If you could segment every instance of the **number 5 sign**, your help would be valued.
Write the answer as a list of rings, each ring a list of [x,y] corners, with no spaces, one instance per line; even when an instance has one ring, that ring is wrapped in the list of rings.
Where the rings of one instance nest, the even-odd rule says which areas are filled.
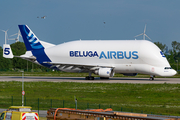
[[[4,44],[3,47],[3,57],[8,58],[13,58],[13,56],[11,48],[9,44]]]

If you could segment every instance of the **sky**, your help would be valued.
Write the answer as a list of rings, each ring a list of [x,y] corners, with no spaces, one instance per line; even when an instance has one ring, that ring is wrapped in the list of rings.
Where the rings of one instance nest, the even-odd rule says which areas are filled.
[[[134,40],[136,35],[143,33],[145,25],[146,23],[146,34],[150,37],[152,42],[159,42],[165,44],[170,48],[172,41],[180,42],[180,0],[0,0],[0,30],[8,30],[8,36],[9,36],[18,32],[18,24],[27,24],[30,28],[40,40],[55,44],[59,44],[70,41],[79,40]],[[0,47],[5,43],[5,36],[4,32],[0,31]],[[143,35],[135,38],[138,40],[143,39]],[[9,40],[7,41],[10,45],[16,41]],[[47,17],[45,19],[41,19],[42,15]],[[19,41],[23,42],[22,37]]]

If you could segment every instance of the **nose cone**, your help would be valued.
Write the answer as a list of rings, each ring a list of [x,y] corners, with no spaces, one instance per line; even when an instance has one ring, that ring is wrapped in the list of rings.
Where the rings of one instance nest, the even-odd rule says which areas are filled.
[[[172,76],[177,74],[177,70],[176,72],[173,68],[171,72],[172,74]]]

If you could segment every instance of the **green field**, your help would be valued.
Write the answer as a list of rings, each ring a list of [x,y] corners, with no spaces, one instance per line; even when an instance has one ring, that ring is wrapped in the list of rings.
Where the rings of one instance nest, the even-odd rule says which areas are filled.
[[[51,107],[49,106],[56,107],[62,107],[62,101],[65,101],[65,107],[75,107],[74,102],[74,96],[76,96],[78,100],[78,109],[94,108],[98,108],[98,106],[103,109],[111,107],[114,110],[132,112],[145,113],[154,114],[171,115],[180,116],[180,84],[165,84],[167,83],[161,84],[121,84],[113,83],[115,84],[101,83],[84,83],[62,82],[57,83],[53,82],[25,82],[25,88],[24,86],[26,92],[25,96],[27,101],[26,105],[30,105],[35,109],[37,109],[37,101],[39,97],[40,103],[40,109],[47,109]],[[15,101],[18,100],[18,105],[21,105],[21,89],[22,83],[13,81],[11,82],[0,82],[0,108],[5,107],[4,104],[11,105],[11,101],[12,95],[14,99],[13,102],[15,105]],[[54,101],[52,105],[50,105],[50,101]],[[32,101],[36,105],[32,105]],[[71,105],[68,104],[71,103]]]

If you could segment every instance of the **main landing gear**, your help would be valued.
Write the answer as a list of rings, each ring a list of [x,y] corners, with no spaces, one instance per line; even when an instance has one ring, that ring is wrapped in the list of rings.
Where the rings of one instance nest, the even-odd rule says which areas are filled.
[[[155,76],[154,75],[150,75],[150,79],[148,80],[153,81]]]
[[[110,78],[108,77],[100,77],[100,79],[106,79],[106,80]]]
[[[89,76],[85,77],[86,80],[94,80],[94,78],[95,77],[91,76],[92,72],[91,70],[89,73]]]
[[[92,76],[88,76],[84,78],[87,80],[94,80],[94,77]]]

